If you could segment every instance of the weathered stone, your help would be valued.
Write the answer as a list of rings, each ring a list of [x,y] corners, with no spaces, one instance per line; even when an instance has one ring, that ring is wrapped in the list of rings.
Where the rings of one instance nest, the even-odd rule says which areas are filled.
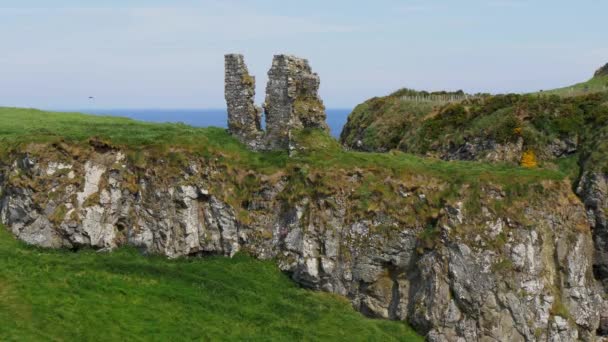
[[[266,134],[260,129],[260,109],[254,105],[255,85],[255,79],[249,75],[242,55],[230,54],[225,56],[225,96],[228,108],[228,123],[229,131],[240,140],[254,150],[286,150],[290,148],[292,133],[296,130],[307,128],[315,128],[329,132],[329,128],[325,121],[326,117],[325,108],[318,94],[320,82],[318,75],[312,72],[307,60],[287,55],[274,55],[272,66],[268,73],[269,78],[266,90],[266,100],[264,105],[266,122]]]
[[[596,252],[594,267],[594,272],[597,279],[603,282],[605,287],[608,289],[608,220],[606,210],[608,206],[608,176],[600,172],[586,171],[582,173],[576,192],[583,200],[586,207],[590,225],[593,229]]]
[[[225,57],[225,99],[227,104],[228,118],[228,130],[241,141],[255,148],[259,142],[262,133],[261,128],[261,110],[254,105],[255,87],[255,77],[250,75],[242,55],[236,54],[227,54]]]
[[[289,145],[292,129],[315,128],[330,131],[325,121],[326,117],[324,105],[318,95],[320,80],[317,74],[312,72],[307,60],[288,55],[275,55],[270,69],[268,73],[268,81],[266,89],[266,100],[264,106],[266,117],[266,127],[267,131],[266,140],[269,149],[287,149]]]
[[[411,212],[411,224],[385,212],[380,220],[372,213],[357,218],[347,214],[361,199],[350,191],[335,191],[330,206],[325,198],[303,194],[293,201],[281,197],[290,189],[288,177],[266,178],[261,187],[248,195],[247,203],[234,202],[220,189],[233,188],[238,181],[226,176],[219,166],[192,156],[179,172],[159,164],[142,172],[125,160],[125,167],[117,167],[120,151],[94,152],[69,162],[76,179],[82,180],[78,185],[64,172],[52,172],[63,154],[48,147],[33,166],[11,161],[0,166],[0,220],[19,238],[31,244],[49,247],[89,246],[101,250],[127,245],[136,246],[144,252],[174,257],[213,254],[231,256],[241,249],[260,259],[272,259],[297,282],[309,288],[332,292],[347,297],[354,307],[371,316],[408,321],[431,341],[556,341],[593,340],[596,329],[600,326],[601,296],[592,274],[594,252],[591,232],[587,228],[585,206],[576,199],[568,200],[571,189],[565,181],[552,183],[555,189],[546,193],[541,200],[530,201],[523,212],[497,212],[484,208],[478,214],[464,208],[470,198],[463,194],[441,208],[436,219],[440,234],[431,249],[420,242],[428,222],[418,220],[419,213]],[[425,178],[409,180],[396,187],[416,201],[434,197],[439,189]],[[582,181],[590,199],[604,197],[604,179]],[[349,189],[363,183],[363,177],[336,174]],[[476,195],[480,202],[495,202],[496,192],[485,190]],[[125,180],[137,174],[137,193],[125,189]],[[59,206],[69,209],[63,218],[52,217]],[[607,330],[607,315],[603,314],[600,332]],[[20,186],[21,182],[40,185],[32,189]],[[87,201],[94,193],[99,193],[99,201]],[[54,189],[54,196],[42,196]],[[78,194],[87,203],[79,204]]]

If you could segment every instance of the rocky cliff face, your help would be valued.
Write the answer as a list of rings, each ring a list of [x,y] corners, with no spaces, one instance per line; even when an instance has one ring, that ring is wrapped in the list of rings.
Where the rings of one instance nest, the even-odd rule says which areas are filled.
[[[567,97],[531,95],[527,96],[511,95],[489,96],[464,100],[460,103],[427,105],[404,103],[401,97],[393,95],[383,98],[372,99],[356,108],[342,134],[341,140],[346,146],[354,149],[382,151],[394,149],[450,160],[473,160],[486,162],[519,164],[528,167],[542,165],[551,167],[564,162],[564,156],[577,161],[576,170],[572,176],[575,187],[574,192],[584,204],[595,247],[593,265],[595,277],[604,285],[604,293],[608,293],[608,229],[606,218],[608,203],[608,157],[608,138],[606,122],[608,116],[607,93],[599,93],[590,95]],[[601,310],[602,326],[599,331],[603,335],[608,334],[608,307]],[[381,145],[373,145],[380,140]],[[380,137],[392,137],[384,140]]]
[[[184,160],[176,165],[163,158],[150,160],[145,168],[125,156],[132,152],[94,145],[85,148],[62,145],[31,145],[5,158],[0,166],[0,219],[17,237],[29,243],[46,247],[111,249],[128,244],[147,252],[175,257],[214,254],[230,256],[242,250],[263,259],[275,258],[280,268],[291,274],[295,281],[309,288],[336,293],[348,297],[356,308],[370,316],[408,321],[431,341],[560,341],[593,340],[599,323],[600,292],[592,278],[593,243],[583,203],[572,193],[568,181],[548,180],[532,185],[522,185],[518,194],[494,182],[481,181],[479,189],[466,184],[454,192],[451,182],[430,175],[358,169],[312,170],[301,164],[264,174],[230,167],[218,156],[201,157],[183,152]],[[369,190],[370,184],[379,184],[379,190]]]

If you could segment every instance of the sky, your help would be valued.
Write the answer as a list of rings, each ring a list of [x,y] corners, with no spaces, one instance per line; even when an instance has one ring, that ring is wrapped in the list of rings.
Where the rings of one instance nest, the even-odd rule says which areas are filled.
[[[99,108],[225,108],[223,92],[223,56],[227,53],[243,53],[251,74],[256,75],[257,103],[263,102],[266,76],[274,54],[287,53],[306,58],[321,78],[321,96],[328,108],[351,108],[371,97],[384,95],[403,87],[425,90],[464,90],[468,92],[525,92],[564,86],[590,78],[595,69],[608,62],[606,17],[608,1],[602,0],[449,0],[349,0],[268,0],[250,1],[228,0],[0,0],[0,105],[52,109]]]

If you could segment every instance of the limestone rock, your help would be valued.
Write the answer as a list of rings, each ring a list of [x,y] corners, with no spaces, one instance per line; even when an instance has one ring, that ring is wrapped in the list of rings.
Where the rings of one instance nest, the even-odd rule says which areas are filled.
[[[74,177],[55,170],[64,154],[50,146],[41,156],[27,156],[28,164],[22,155],[0,165],[0,219],[20,240],[39,246],[72,248],[82,246],[105,250],[126,245],[135,246],[145,253],[165,255],[169,257],[216,255],[231,256],[243,250],[260,259],[272,259],[298,283],[312,289],[331,292],[347,297],[355,308],[372,317],[407,321],[430,341],[557,341],[594,340],[597,329],[608,331],[606,308],[593,275],[594,241],[588,227],[587,216],[604,214],[595,211],[605,198],[606,180],[583,174],[581,193],[590,202],[584,204],[575,199],[569,200],[570,186],[567,182],[554,182],[555,190],[543,194],[542,200],[530,201],[522,212],[505,211],[501,215],[485,207],[477,214],[464,208],[469,199],[462,195],[442,208],[434,219],[438,233],[431,248],[422,241],[428,222],[413,211],[406,221],[389,213],[348,216],[360,199],[351,191],[337,191],[328,198],[303,194],[289,201],[283,195],[290,190],[289,177],[264,177],[259,187],[248,195],[246,203],[232,201],[221,189],[235,187],[237,181],[226,176],[222,167],[193,156],[178,170],[156,165],[143,171],[125,161],[124,167],[117,166],[121,151],[91,151],[70,162]],[[423,178],[394,187],[418,203],[437,194],[438,188]],[[480,202],[492,203],[502,200],[497,191],[484,189],[477,194]],[[350,188],[364,181],[359,176],[336,174]],[[30,189],[22,183],[35,184]]]

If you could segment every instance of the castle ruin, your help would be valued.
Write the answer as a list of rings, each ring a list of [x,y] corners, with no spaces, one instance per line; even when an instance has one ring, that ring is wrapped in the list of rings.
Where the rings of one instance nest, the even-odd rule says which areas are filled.
[[[255,87],[255,78],[249,74],[242,55],[228,53],[225,57],[225,95],[228,111],[228,131],[253,150],[290,150],[293,130],[311,128],[321,129],[328,132],[329,128],[326,122],[325,108],[318,94],[320,82],[319,76],[311,71],[308,60],[288,55],[274,55],[272,66],[268,73],[268,80],[264,108],[266,127],[265,133],[261,128],[261,109],[254,104]]]

